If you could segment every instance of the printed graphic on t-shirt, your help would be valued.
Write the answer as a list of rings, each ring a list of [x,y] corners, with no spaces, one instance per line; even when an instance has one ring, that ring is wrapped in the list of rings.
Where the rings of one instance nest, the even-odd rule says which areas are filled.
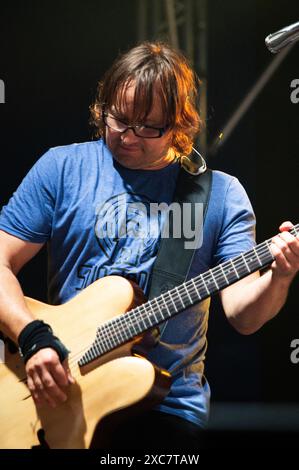
[[[80,290],[101,277],[114,274],[130,278],[139,284],[141,288],[145,290],[148,283],[148,263],[156,257],[158,249],[158,242],[160,238],[162,223],[167,206],[155,203],[145,196],[131,193],[122,193],[111,197],[96,208],[96,215],[94,231],[99,248],[99,262],[93,266],[89,264],[78,266],[78,278],[82,281],[76,290]]]

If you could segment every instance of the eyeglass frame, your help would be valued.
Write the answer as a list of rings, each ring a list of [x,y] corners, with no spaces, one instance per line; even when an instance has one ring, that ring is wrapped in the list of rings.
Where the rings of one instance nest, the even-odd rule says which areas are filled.
[[[144,125],[146,124],[140,125],[128,126],[125,122],[119,119],[108,113],[103,110],[102,113],[102,119],[105,125],[109,128],[117,132],[121,133],[125,133],[128,129],[132,129],[133,132],[135,136],[142,138],[149,139],[153,139],[160,138],[165,134],[168,129],[168,125],[162,128],[158,128],[153,126]],[[151,137],[147,136],[147,137],[139,135],[136,132],[136,128],[141,128],[139,127],[154,129],[158,131],[159,131],[159,135],[154,137]],[[111,117],[122,124],[123,124],[127,127],[122,131],[113,128],[107,124],[106,119],[106,118],[110,116]]]

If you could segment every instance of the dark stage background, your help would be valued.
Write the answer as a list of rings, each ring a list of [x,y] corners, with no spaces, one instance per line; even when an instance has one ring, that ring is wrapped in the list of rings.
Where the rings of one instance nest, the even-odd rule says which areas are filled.
[[[0,78],[5,84],[5,103],[0,105],[0,150],[1,160],[0,183],[1,193],[0,206],[4,204],[32,165],[49,147],[83,141],[92,138],[88,123],[88,107],[93,98],[97,81],[119,52],[133,46],[137,40],[137,0],[83,0],[0,2]],[[257,237],[259,242],[275,234],[282,220],[299,221],[297,188],[299,135],[298,128],[299,103],[294,105],[290,99],[292,79],[299,79],[299,45],[297,43],[217,155],[209,159],[210,167],[232,173],[239,178],[248,192],[257,216]],[[299,364],[292,364],[290,359],[292,339],[299,338],[298,277],[293,284],[287,303],[279,315],[253,336],[241,336],[228,325],[216,299],[211,313],[206,373],[212,388],[212,403],[233,403],[299,404]],[[266,35],[299,20],[299,5],[297,0],[241,0],[208,0],[208,139],[211,143],[228,118],[273,57],[264,46],[264,39]],[[20,277],[26,295],[46,300],[46,254],[44,250],[23,271]]]

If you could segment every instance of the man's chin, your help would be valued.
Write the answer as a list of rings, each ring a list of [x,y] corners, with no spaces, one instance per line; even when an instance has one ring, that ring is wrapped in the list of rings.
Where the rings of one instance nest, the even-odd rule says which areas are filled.
[[[114,155],[114,159],[121,165],[126,168],[134,170],[138,169],[142,169],[142,163],[134,158],[134,159],[130,156]]]

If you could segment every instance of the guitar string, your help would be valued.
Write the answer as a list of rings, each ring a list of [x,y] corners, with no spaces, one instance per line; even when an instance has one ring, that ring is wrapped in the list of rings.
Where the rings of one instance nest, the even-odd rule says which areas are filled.
[[[169,307],[173,308],[173,300],[175,304],[178,298],[182,304],[181,299],[185,302],[190,301],[189,294],[193,302],[192,295],[194,295],[198,298],[197,290],[206,289],[205,281],[204,277],[210,277],[216,286],[217,280],[225,279],[222,269],[229,266],[233,272],[232,261],[236,270],[240,276],[249,274],[248,269],[238,270],[238,266],[246,266],[243,256],[247,262],[251,262],[246,257],[249,253],[253,254],[255,250],[261,257],[267,252],[269,255],[269,249],[266,241],[251,251],[239,256],[235,261],[229,260],[216,267],[215,271],[213,272],[214,276],[209,273],[213,270],[210,270],[187,281],[177,288],[171,289],[176,291],[171,298],[168,300],[164,298],[162,308]],[[86,352],[93,347],[100,346],[103,342],[107,344],[110,350],[120,346],[120,344],[115,345],[111,348],[110,340],[117,339],[119,340],[118,335],[119,333],[121,337],[121,345],[129,340],[122,337],[122,333],[126,327],[123,325],[124,315],[128,315],[125,320],[129,322],[129,327],[132,331],[132,327],[140,325],[140,321],[143,321],[144,325],[146,326],[144,319],[147,318],[156,316],[156,314],[161,314],[161,308],[153,303],[156,299],[153,299],[145,304],[139,306],[132,310],[132,314],[130,316],[130,311],[122,314],[108,321],[106,324],[102,325],[104,327],[101,331],[103,337],[99,338],[96,337],[95,341],[90,345],[80,351],[76,352],[72,357],[72,361],[81,356]],[[152,309],[150,315],[145,311],[146,304],[151,304]],[[200,286],[195,286],[192,284],[199,280],[203,284]],[[161,322],[167,320],[167,317],[159,320]],[[226,287],[223,284],[217,291]],[[139,332],[132,336],[137,336],[143,332]],[[188,287],[188,293],[184,290]],[[184,292],[180,293],[176,292],[180,290]],[[142,306],[144,311],[140,312]],[[186,305],[186,309],[191,305]],[[102,353],[103,354],[110,351],[109,350]],[[118,319],[120,324],[116,323]],[[229,276],[229,272],[225,274]],[[197,302],[200,302],[200,297]],[[152,327],[146,327],[149,329]],[[97,341],[101,339],[101,342]]]
[[[101,347],[102,343],[106,348],[108,344],[108,350],[100,351],[101,355],[106,353],[131,340],[142,333],[142,331],[137,333],[134,327],[140,325],[141,319],[148,330],[155,325],[148,327],[143,319],[149,318],[148,312],[145,309],[145,303],[144,308],[144,312],[140,312],[142,305],[132,310],[132,314],[126,318],[130,320],[129,329],[130,327],[129,338],[124,338],[122,334],[128,324],[123,325],[123,314],[118,317],[114,317],[110,322],[106,323],[101,331],[101,338],[97,337],[93,343],[82,350],[76,353],[76,357],[82,357],[83,354],[89,350],[93,350],[97,355],[99,351],[93,349],[97,347]],[[178,292],[175,293],[176,299],[169,294],[170,300],[165,300],[162,293],[163,302],[166,307],[172,306],[177,299],[181,300],[190,300],[189,295],[192,301],[191,305],[196,302],[191,298],[194,293],[198,299],[198,290],[203,286],[194,286],[194,282],[200,278],[204,285],[206,290],[209,291],[206,287],[204,280],[204,276],[212,278],[217,288],[216,292],[226,287],[224,285],[220,287],[217,284],[217,279],[224,279],[225,277],[222,271],[225,265],[234,266],[237,270],[239,265],[247,268],[246,263],[250,263],[250,259],[246,259],[246,256],[255,254],[259,260],[259,255],[262,256],[266,253],[271,253],[270,246],[272,239],[269,239],[260,244],[248,252],[241,254],[237,258],[227,261],[215,268],[213,268],[213,275],[211,276],[212,269],[178,286],[177,291],[180,289],[184,289],[183,296]],[[146,303],[151,305],[152,309],[150,317],[154,316],[156,319],[156,314],[162,314],[160,306],[151,304],[153,300]],[[118,344],[110,344],[109,343],[116,338],[119,342],[118,334],[120,335],[121,342]],[[241,279],[242,274],[246,275],[254,271],[249,271],[246,268],[244,272],[238,271]],[[159,320],[157,323],[161,323],[167,319],[167,317]],[[189,284],[191,284],[190,288],[186,294],[185,290]],[[132,326],[135,331],[132,338]],[[190,305],[186,305],[182,310],[189,307]],[[72,360],[76,359],[73,355]],[[198,302],[203,299],[199,298]],[[126,314],[130,314],[130,312],[126,312]],[[172,315],[168,313],[168,317]],[[117,320],[119,320],[119,324],[117,324]],[[271,260],[267,263],[270,264]],[[297,236],[296,230],[294,230]],[[180,302],[183,304],[186,302]],[[257,266],[258,271],[259,266]]]
[[[212,270],[207,271],[196,277],[187,281],[177,288],[177,291],[180,289],[185,289],[190,283],[191,285],[188,293],[184,292],[182,296],[177,292],[175,295],[176,299],[169,294],[170,301],[166,301],[162,294],[163,301],[167,308],[169,305],[172,308],[177,299],[189,300],[189,294],[191,298],[194,293],[198,299],[198,294],[197,290],[203,286],[193,286],[194,282],[200,278],[201,282],[206,286],[203,278],[208,276],[214,278],[215,280],[224,279],[225,277],[222,270],[227,265],[231,266],[233,264],[237,271],[239,265],[246,266],[246,262],[250,263],[250,259],[246,259],[246,256],[256,253],[258,260],[260,255],[262,257],[267,251],[267,254],[271,253],[270,246],[272,239],[269,239],[260,244],[248,252],[241,254],[234,260],[232,259],[225,262],[213,269],[213,275],[210,274]],[[129,338],[123,338],[122,334],[125,328],[122,321],[125,314],[130,314],[130,312],[126,312],[126,313],[112,319],[107,323],[101,326],[106,327],[100,332],[102,333],[101,338],[96,338],[94,342],[72,356],[70,360],[70,364],[78,360],[78,358],[83,356],[85,352],[86,352],[100,346],[104,343],[105,348],[108,344],[108,350],[100,351],[100,356],[118,347],[128,341],[130,341],[135,337],[143,333],[142,332],[134,333],[133,338],[130,330]],[[150,304],[160,297],[147,302],[144,306],[144,312],[140,312],[141,305],[132,310],[132,314],[129,318],[130,322],[129,328],[140,325],[141,319],[148,330],[155,325],[148,327],[143,319],[154,316],[156,319],[156,314],[161,314],[160,306]],[[121,338],[120,344],[113,344],[112,348],[110,343],[108,342],[116,338],[119,342],[118,334],[120,334]],[[146,312],[145,307],[146,304],[151,305],[152,311],[150,315]],[[245,276],[250,274],[251,270],[249,273],[247,268],[244,272],[238,271],[240,278],[244,274]],[[225,285],[218,288],[216,281],[217,291],[225,288]],[[158,323],[164,322],[167,318],[162,318]],[[292,231],[297,235],[296,229],[294,230],[297,226],[295,226]],[[191,305],[187,305],[183,308],[187,308]],[[116,320],[120,320],[118,325]],[[94,351],[97,355],[99,351]],[[192,304],[195,303],[192,298]],[[197,302],[200,302],[200,297]],[[267,263],[270,264],[271,260]],[[216,275],[220,274],[220,276]]]
[[[81,355],[90,349],[90,344],[80,352],[77,352],[72,355],[70,352],[70,354],[68,366],[74,379],[77,377],[81,377],[82,375],[78,366],[78,358],[83,356]],[[272,239],[270,239],[265,241],[261,244],[257,246],[249,252],[243,254],[246,260],[246,254],[253,252],[257,252],[261,256],[267,251],[269,255],[269,248]],[[204,276],[208,274],[211,270],[206,272],[199,275],[194,278],[189,280],[185,283],[186,287],[189,282],[193,285],[194,280],[201,278],[203,281]],[[232,265],[233,262],[236,268],[235,260],[228,260],[222,264],[222,269],[227,264]],[[294,231],[296,236],[298,236],[297,229],[299,229],[299,224],[295,225],[291,232]],[[243,267],[245,263],[242,255],[237,257],[237,261],[241,257],[243,262],[242,263]],[[219,270],[217,271],[222,271],[221,265],[218,266]],[[76,365],[76,371],[71,370]],[[147,302],[148,305],[151,302],[156,299],[152,299],[151,301]],[[177,291],[181,287],[186,288],[182,286],[178,286]],[[176,295],[178,298],[181,297],[178,293]],[[194,292],[198,290],[193,287]],[[224,275],[220,276],[223,280]],[[172,302],[167,305],[172,305]],[[126,312],[127,315],[131,312]],[[268,263],[266,264],[271,264],[271,261]],[[248,275],[250,274],[246,269]],[[186,293],[185,298],[188,297]],[[155,313],[160,309],[158,308]],[[124,315],[122,313],[121,317]],[[198,296],[197,292],[196,293]],[[114,319],[115,320],[116,316]]]
[[[116,347],[120,345],[120,344],[113,345],[112,349],[110,344],[108,340],[117,338],[119,341],[118,334],[120,334],[121,338],[121,344],[125,343],[128,339],[123,337],[121,333],[124,331],[123,319],[123,315],[127,315],[130,314],[130,311],[113,318],[110,321],[110,326],[109,322],[102,326],[106,327],[101,330],[101,337],[102,338],[96,338],[94,342],[82,350],[76,354],[81,355],[86,351],[87,351],[93,347],[99,346],[104,343],[106,347],[108,344],[108,351],[103,351],[102,354],[103,354]],[[154,314],[161,314],[161,309],[156,305],[151,305],[152,309],[150,316],[146,311],[140,312],[140,308],[145,307],[146,304],[144,304],[132,310],[132,314],[124,320],[130,320],[129,328],[131,329],[135,326],[140,324],[141,319],[151,317],[156,315]],[[191,284],[190,288],[188,292],[191,297],[194,293],[198,299],[197,289],[193,285],[193,281],[199,278],[203,278],[203,276],[208,274],[208,272],[202,274],[188,281],[182,286],[178,286],[178,290],[180,289],[184,289],[183,295],[179,295],[178,291],[175,294],[176,299],[182,300],[186,302],[186,299],[190,300],[188,295],[185,290],[185,287],[188,287],[188,284]],[[173,295],[172,300],[168,300],[163,299],[164,305],[173,307],[173,300],[175,300]],[[240,276],[250,274],[246,268],[242,273],[239,269]],[[164,321],[168,318],[159,319],[159,323]],[[243,267],[244,267],[244,260],[240,260]],[[148,305],[156,299],[152,299],[151,301],[147,302]],[[138,336],[141,332],[136,333],[132,336]],[[226,287],[223,284],[219,290]],[[221,279],[225,278],[222,273]],[[187,306],[183,308],[188,308],[190,305],[186,305]],[[150,329],[150,327],[146,326],[146,329]],[[229,260],[227,263],[231,264]],[[99,339],[102,341],[99,343]],[[204,286],[200,286],[199,289],[202,287]],[[117,324],[117,319],[119,321]],[[142,322],[146,325],[144,321]],[[129,338],[130,340],[134,338]],[[237,264],[234,265],[237,267]],[[197,300],[200,302],[200,299]],[[218,272],[220,271],[218,268]],[[219,275],[218,278],[219,281]]]
[[[225,262],[217,267],[213,269],[213,273],[212,277],[216,280],[215,284],[217,285],[217,280],[225,278],[223,271],[226,265],[232,265],[237,268],[240,261],[242,266],[246,265],[246,262],[250,262],[250,260],[246,260],[246,256],[255,254],[259,260],[259,255],[262,256],[266,252],[269,254],[270,249],[269,248],[272,241],[272,238],[271,238],[258,245],[251,250],[240,255],[234,260],[229,260]],[[104,325],[106,334],[103,337],[104,329],[100,332],[102,333],[101,342],[108,344],[108,351],[101,352],[101,354],[104,354],[110,350],[111,350],[111,344],[109,344],[110,339],[117,337],[118,333],[121,334],[124,330],[123,324],[117,325],[117,317],[114,317],[114,319],[110,320],[110,325],[106,323],[106,326]],[[206,289],[204,277],[207,276],[211,277],[211,270],[210,270],[188,281],[178,288],[177,290],[186,288],[188,283],[192,283],[192,288],[187,291],[191,297],[194,293],[198,296],[198,287],[194,285],[196,279],[201,278],[201,283],[203,280]],[[137,325],[137,327],[140,323],[141,319],[146,327],[146,324],[144,318],[148,318],[147,312],[145,312],[146,315],[143,314],[144,319],[138,310],[137,313],[133,313],[130,317],[130,323],[133,328]],[[81,356],[90,349],[95,347],[100,346],[99,338],[95,338],[94,342],[83,349],[79,352],[76,353],[77,357]],[[163,301],[166,306],[166,308],[174,303],[176,299],[169,294],[170,302],[163,297]],[[153,315],[157,313],[161,314],[159,306],[152,306],[151,301],[146,303],[151,306]],[[178,291],[176,294],[176,298],[182,299],[184,300],[189,297],[184,291],[183,297]],[[297,226],[299,229],[299,223],[291,229],[291,233],[294,232],[297,236]],[[245,275],[249,274],[247,268],[244,273]],[[121,319],[124,314],[119,317],[119,322],[122,323]],[[127,338],[124,342],[122,337],[121,340],[121,344],[127,341]],[[220,287],[218,290],[225,288],[225,285]],[[120,345],[113,345],[113,349]],[[165,321],[165,318],[160,321],[162,322]],[[141,331],[135,335],[141,334]],[[239,272],[240,275],[244,274]],[[112,335],[109,336],[110,332]],[[143,306],[139,306],[140,308]],[[137,308],[132,310],[136,310]],[[244,258],[246,261],[245,263]],[[197,300],[200,301],[201,299]],[[257,268],[258,271],[258,265]]]
[[[76,371],[72,371],[71,373],[72,373],[73,378],[80,377],[82,376],[78,367],[78,363],[76,359],[75,360],[75,356],[81,357],[83,352],[83,350],[82,349],[82,353],[76,353],[70,357],[69,365],[70,371],[72,367],[76,366]],[[270,240],[266,240],[263,244],[258,245],[255,249],[251,250],[254,252],[255,251],[260,253],[258,253],[261,257],[265,252],[266,250],[269,255],[269,250],[270,252],[272,251],[268,249],[271,242],[271,238]],[[209,274],[210,269],[209,271],[200,275],[195,278],[191,279],[185,283],[186,287],[188,283],[194,284],[193,283],[197,278],[197,281],[200,277],[202,280],[204,276]],[[231,266],[231,261],[233,261],[234,264],[236,268],[236,264],[235,263],[232,259],[222,264],[222,267],[229,263]],[[243,260],[242,265],[246,264],[241,254],[242,262]],[[295,231],[295,235],[297,236],[298,235],[296,229],[291,231]],[[245,275],[250,273],[247,271],[249,270],[245,270]],[[222,272],[222,276],[220,276],[223,280],[223,276],[225,279],[225,277]],[[178,294],[175,295],[179,298],[182,297]],[[87,351],[90,347],[89,345],[88,347],[84,349]],[[187,293],[184,297],[184,299],[188,297]],[[194,292],[196,291],[197,296],[197,289],[194,288]],[[246,260],[246,252],[243,256],[244,256]],[[269,265],[271,262],[270,260],[267,264]],[[299,224],[296,226],[294,226],[299,228]],[[172,300],[171,302],[170,306],[171,304],[172,306]],[[156,312],[160,309],[158,308]],[[220,270],[222,271],[221,268],[220,266]],[[112,333],[115,335],[115,332]],[[147,303],[149,304],[151,301]],[[179,287],[182,288],[183,286]],[[222,288],[225,287],[224,285]],[[163,297],[163,296],[164,295],[160,296]],[[125,312],[128,313],[130,312]]]

